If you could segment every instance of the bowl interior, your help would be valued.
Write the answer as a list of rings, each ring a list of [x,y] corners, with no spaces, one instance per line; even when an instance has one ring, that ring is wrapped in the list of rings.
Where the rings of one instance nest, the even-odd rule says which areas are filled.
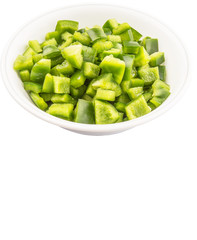
[[[116,6],[100,5],[83,5],[79,6],[67,7],[46,14],[32,21],[26,25],[14,36],[5,52],[4,58],[3,69],[6,75],[5,80],[8,89],[12,94],[13,97],[24,107],[32,113],[43,119],[71,130],[94,134],[95,133],[105,134],[118,132],[132,127],[152,119],[167,109],[171,103],[181,91],[186,81],[187,71],[187,57],[183,46],[177,38],[169,29],[159,22],[151,17],[137,11]],[[57,21],[61,19],[67,19],[79,21],[79,29],[86,26],[103,25],[108,18],[116,18],[119,23],[127,22],[134,28],[135,28],[145,36],[150,36],[159,40],[159,50],[164,52],[166,60],[165,63],[167,70],[167,82],[171,88],[171,95],[159,108],[149,114],[138,119],[122,123],[101,126],[95,125],[78,124],[69,122],[49,115],[35,107],[23,87],[21,81],[13,69],[13,63],[18,54],[21,54],[24,50],[29,40],[37,39],[42,42],[47,32],[54,31]]]

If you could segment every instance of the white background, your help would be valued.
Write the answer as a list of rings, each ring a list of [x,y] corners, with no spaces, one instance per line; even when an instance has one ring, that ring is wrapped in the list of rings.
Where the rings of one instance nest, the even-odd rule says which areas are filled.
[[[153,0],[137,0],[127,1],[121,0],[118,4],[142,11],[156,17],[170,27],[179,37],[187,48],[190,64],[190,74],[191,82],[184,97],[169,111],[160,117],[148,123],[117,135],[98,137],[80,135],[67,131],[43,121],[28,113],[13,100],[5,88],[2,81],[0,81],[0,223],[0,240],[91,240],[131,240],[197,240],[197,142],[196,138],[197,130],[197,79],[196,75],[197,43],[197,16],[194,1],[167,0],[163,1]],[[70,4],[79,3],[79,1],[39,1],[5,0],[0,9],[0,51],[2,51],[8,40],[17,29],[28,21],[45,12]],[[115,4],[113,0],[99,2]]]

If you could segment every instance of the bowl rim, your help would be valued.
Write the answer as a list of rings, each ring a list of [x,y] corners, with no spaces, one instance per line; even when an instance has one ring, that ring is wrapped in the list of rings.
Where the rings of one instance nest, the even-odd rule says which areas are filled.
[[[1,71],[3,82],[9,93],[16,102],[20,105],[26,110],[37,117],[52,124],[57,125],[72,131],[81,132],[105,133],[118,132],[126,130],[131,128],[148,122],[158,117],[167,111],[176,104],[178,100],[182,97],[186,90],[191,79],[188,77],[189,71],[189,61],[188,57],[187,52],[182,42],[176,34],[171,29],[171,28],[161,21],[154,17],[148,14],[138,10],[129,7],[117,5],[97,3],[89,3],[87,4],[74,4],[48,11],[33,18],[28,21],[16,30],[12,35],[8,41],[3,51],[1,58]],[[183,51],[186,58],[186,71],[185,78],[179,89],[170,101],[166,100],[165,105],[162,105],[158,108],[148,114],[138,118],[128,121],[112,124],[105,124],[101,125],[91,124],[85,124],[73,122],[58,118],[46,113],[31,103],[24,102],[22,98],[18,95],[16,91],[11,85],[8,80],[9,79],[9,75],[6,70],[6,65],[7,53],[13,41],[18,34],[20,32],[30,24],[38,19],[50,14],[66,9],[74,8],[79,7],[86,7],[88,6],[92,6],[120,8],[124,10],[130,11],[149,18],[155,21],[161,25],[169,32],[170,32],[179,43]]]

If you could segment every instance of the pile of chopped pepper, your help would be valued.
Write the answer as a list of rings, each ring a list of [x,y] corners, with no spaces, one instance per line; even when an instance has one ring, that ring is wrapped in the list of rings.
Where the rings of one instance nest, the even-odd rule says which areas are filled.
[[[158,39],[149,37],[142,38],[141,34],[127,23],[123,23],[119,24],[115,19],[108,19],[102,27],[96,25],[92,28],[83,28],[78,30],[79,22],[68,20],[61,20],[57,22],[55,31],[46,33],[45,40],[41,43],[36,40],[29,41],[28,45],[23,55],[19,55],[14,62],[14,68],[18,73],[23,83],[25,89],[36,106],[47,113],[60,118],[78,123],[93,124],[111,124],[131,120],[142,116],[152,111],[163,103],[170,94],[170,88],[166,81],[166,69],[163,64],[165,60],[164,53],[159,51],[158,43]]]

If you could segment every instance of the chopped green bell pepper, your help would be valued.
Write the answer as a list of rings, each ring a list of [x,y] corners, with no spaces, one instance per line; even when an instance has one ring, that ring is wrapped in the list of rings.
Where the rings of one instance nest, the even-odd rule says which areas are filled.
[[[70,81],[70,85],[75,88],[77,88],[83,85],[84,85],[86,78],[84,75],[83,71],[81,71],[79,70],[75,72],[71,77]]]
[[[58,33],[62,33],[66,31],[72,33],[73,33],[78,30],[78,22],[70,20],[59,20],[57,23],[55,31],[60,32]]]
[[[40,93],[42,90],[42,85],[38,83],[28,82],[24,82],[24,89],[27,91],[35,92],[36,93]]]
[[[51,60],[49,59],[41,59],[41,60],[34,64],[33,68],[32,68],[30,76],[30,80],[33,82],[43,83],[45,77],[47,73],[50,73],[51,65]]]
[[[102,28],[95,28],[97,27],[89,29],[85,32],[87,32],[92,42],[96,42],[94,41],[101,39],[106,39],[107,37],[104,32]]]
[[[33,68],[33,63],[32,56],[25,56],[19,55],[16,59],[14,63],[14,69],[17,70],[21,71],[22,70],[31,70],[32,66]]]
[[[131,120],[142,116],[150,112],[151,110],[149,106],[147,105],[146,100],[145,100],[143,95],[140,95],[140,96],[129,103],[125,108],[126,114],[129,120]]]
[[[62,56],[71,63],[72,66],[78,69],[81,69],[83,61],[82,52],[82,46],[80,45],[74,45],[67,47],[62,50]]]
[[[111,56],[106,56],[102,61],[100,65],[101,68],[103,73],[112,73],[115,81],[119,84],[120,84],[123,78],[125,69],[125,62],[121,60],[110,55]]]
[[[74,105],[70,103],[55,103],[53,104],[52,104],[46,112],[56,117],[57,117],[67,120],[72,120],[73,115],[73,111]]]
[[[30,92],[30,96],[33,102],[34,102],[37,107],[44,111],[48,108],[48,105],[47,104],[42,97],[40,97],[38,93]]]
[[[95,100],[95,120],[96,124],[108,124],[115,123],[119,118],[119,114],[115,107],[109,103],[108,102],[104,102],[99,100]]]
[[[95,122],[95,116],[93,104],[92,102],[81,99],[79,99],[75,110],[75,116],[74,121],[79,123],[94,124]]]

